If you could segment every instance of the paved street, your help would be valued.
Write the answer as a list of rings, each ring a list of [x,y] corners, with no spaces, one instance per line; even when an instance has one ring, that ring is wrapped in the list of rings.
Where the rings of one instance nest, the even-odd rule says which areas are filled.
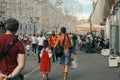
[[[78,66],[77,69],[70,69],[70,71],[68,75],[68,80],[120,80],[119,76],[120,74],[120,67],[116,68],[109,68],[108,65],[108,57],[105,57],[101,55],[96,53],[92,54],[87,54],[81,51],[77,51],[77,58],[76,56],[77,66]],[[29,55],[31,56],[27,56],[27,64],[25,68],[22,73],[25,74],[25,80],[41,80],[42,77],[40,72],[39,71],[39,64],[37,62],[37,55],[35,56]],[[51,80],[63,80],[63,78],[60,64],[58,63],[60,62],[55,62],[57,63],[53,63],[52,66],[51,74],[49,75],[50,79]]]

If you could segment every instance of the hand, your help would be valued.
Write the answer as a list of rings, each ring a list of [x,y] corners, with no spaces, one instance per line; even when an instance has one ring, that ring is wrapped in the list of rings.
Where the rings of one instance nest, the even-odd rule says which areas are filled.
[[[0,73],[0,80],[6,80],[7,79],[7,75],[6,75],[2,73]]]

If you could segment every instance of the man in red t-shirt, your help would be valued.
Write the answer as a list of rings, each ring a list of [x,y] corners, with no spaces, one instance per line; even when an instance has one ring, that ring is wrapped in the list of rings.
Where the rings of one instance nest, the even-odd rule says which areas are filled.
[[[17,76],[18,76],[18,75],[23,68],[24,68],[25,64],[25,52],[24,47],[22,43],[23,42],[18,41],[20,42],[15,43],[12,48],[11,48],[9,52],[0,62],[0,80],[6,80],[8,78],[15,78],[16,79],[14,80],[19,80],[16,78],[15,77]],[[15,34],[17,31],[19,27],[19,23],[16,19],[12,18],[11,18],[6,21],[5,29],[6,27],[6,32],[5,34],[1,34],[0,37],[0,55],[3,48],[4,49],[10,42],[14,40],[15,36]]]

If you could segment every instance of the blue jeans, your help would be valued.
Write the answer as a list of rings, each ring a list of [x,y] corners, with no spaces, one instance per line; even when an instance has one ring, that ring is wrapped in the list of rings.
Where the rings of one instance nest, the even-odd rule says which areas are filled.
[[[70,63],[71,53],[70,55],[69,50],[65,50],[67,51],[64,51],[64,53],[61,57],[61,61],[63,65],[69,65]]]
[[[32,53],[33,51],[36,55],[37,44],[32,44]]]

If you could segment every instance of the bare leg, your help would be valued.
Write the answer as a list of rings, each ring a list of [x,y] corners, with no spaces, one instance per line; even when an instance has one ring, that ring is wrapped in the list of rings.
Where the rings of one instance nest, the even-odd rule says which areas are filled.
[[[66,80],[69,69],[67,65],[62,65],[63,75],[65,80]]]

